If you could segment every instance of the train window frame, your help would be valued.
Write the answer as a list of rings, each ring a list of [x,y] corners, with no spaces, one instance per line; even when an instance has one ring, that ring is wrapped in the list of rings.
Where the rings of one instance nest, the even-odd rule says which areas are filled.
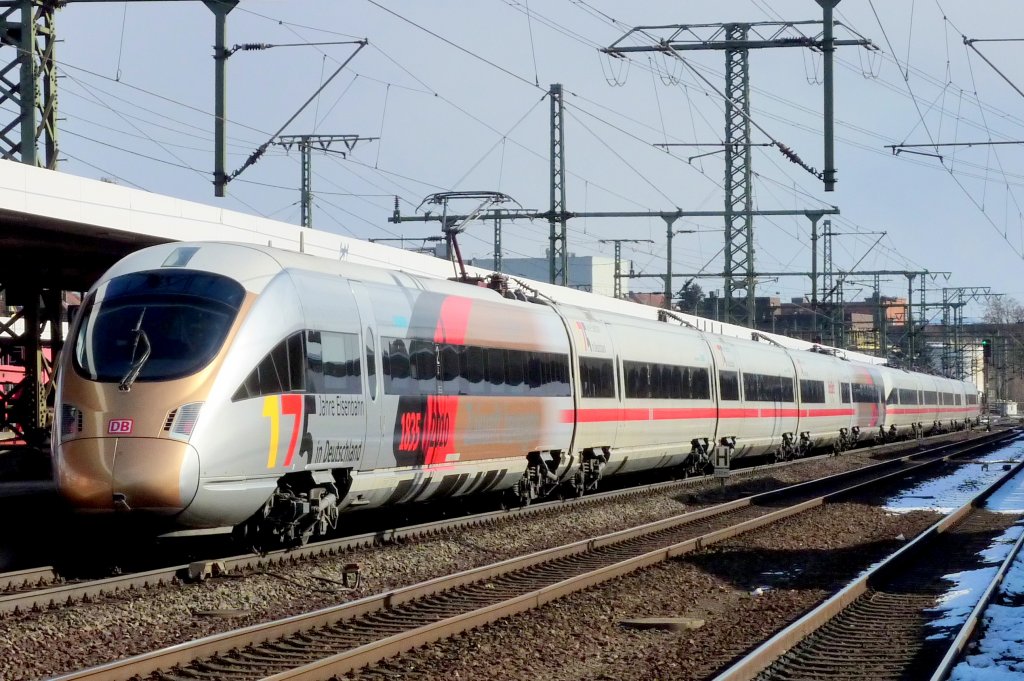
[[[585,356],[581,355],[578,359],[580,387],[580,397],[587,399],[615,399],[615,387],[614,364],[612,359],[598,356]]]
[[[739,371],[718,370],[719,384],[719,396],[721,401],[741,401]],[[723,377],[727,375],[731,376],[730,383],[730,389],[727,393]]]
[[[367,388],[371,401],[375,401],[377,396],[377,382],[376,369],[375,346],[375,335],[371,327],[367,326],[365,330],[365,350],[366,368]]]
[[[823,404],[826,402],[825,389],[825,383],[823,380],[811,379],[799,379],[800,401],[807,404]]]
[[[321,340],[324,394],[363,395],[363,359],[358,332],[344,332],[320,331]]]

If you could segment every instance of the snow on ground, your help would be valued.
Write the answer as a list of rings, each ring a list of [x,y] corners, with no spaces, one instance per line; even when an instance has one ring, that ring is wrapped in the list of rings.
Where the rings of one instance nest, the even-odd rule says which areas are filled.
[[[964,464],[948,475],[926,481],[908,490],[904,490],[887,501],[885,507],[889,512],[902,513],[918,510],[951,513],[992,483],[1003,474],[1003,462],[1020,460],[1024,453],[1024,442],[1014,442],[1007,446],[979,457],[976,461],[987,463],[987,468],[981,463]],[[1002,494],[1009,498],[1004,503],[1024,507],[1024,491],[1011,484],[1017,492]]]
[[[991,604],[983,615],[985,633],[977,647],[958,664],[950,677],[951,681],[1021,681],[1024,677],[1024,607]],[[1024,454],[1024,442],[1017,442],[981,457],[977,461],[988,462],[987,471],[981,463],[965,464],[949,475],[925,482],[890,499],[886,504],[888,511],[900,513],[916,510],[930,510],[948,513],[959,507],[1003,474],[1003,462],[1019,461]],[[935,629],[934,638],[945,637],[963,624],[1002,563],[1024,530],[1024,523],[1019,522],[997,538],[979,555],[986,564],[983,568],[946,575],[951,585],[931,612],[940,616],[929,625]],[[986,504],[988,511],[1024,515],[1024,472],[991,496]],[[1024,602],[1024,557],[1018,555],[1008,573],[997,599],[1005,603]]]

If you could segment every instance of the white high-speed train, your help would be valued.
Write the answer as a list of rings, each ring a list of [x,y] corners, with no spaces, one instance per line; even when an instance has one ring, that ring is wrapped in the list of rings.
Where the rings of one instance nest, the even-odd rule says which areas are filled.
[[[250,245],[206,242],[165,244],[138,251],[117,264],[88,292],[60,360],[52,450],[57,487],[77,510],[151,516],[176,533],[243,530],[290,543],[335,526],[341,511],[508,490],[529,501],[562,484],[591,490],[602,476],[659,468],[703,468],[716,447],[726,448],[734,458],[765,454],[791,457],[818,448],[842,449],[859,440],[962,427],[979,416],[978,394],[971,383],[842,360],[834,356],[700,332],[668,317],[660,322],[552,302],[497,277],[477,285],[423,277]]]

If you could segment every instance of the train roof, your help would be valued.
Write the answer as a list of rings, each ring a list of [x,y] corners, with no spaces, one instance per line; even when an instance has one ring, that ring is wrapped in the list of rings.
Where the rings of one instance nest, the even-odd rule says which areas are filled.
[[[349,277],[367,281],[393,282],[395,271],[401,271],[434,290],[444,290],[450,285],[454,294],[461,285],[448,280],[454,273],[450,262],[433,257],[416,254],[383,245],[360,242],[359,248],[340,249],[336,259],[307,253],[250,243],[210,241],[168,243],[146,248],[129,255],[106,272],[97,284],[128,272],[166,267],[169,259],[191,268],[221,273],[239,281],[251,291],[258,292],[280,271],[295,269]],[[655,321],[659,315],[659,308],[518,277],[510,277],[514,282],[519,281],[557,304]],[[676,312],[668,323],[680,323],[701,331],[750,341],[751,329]],[[767,341],[792,350],[810,350],[818,345],[800,340],[768,333],[760,333]],[[835,354],[844,359],[872,365],[885,364],[881,358],[835,348]],[[469,267],[471,276],[488,276],[491,271]],[[483,289],[475,288],[478,295],[488,295]],[[463,294],[475,297],[468,286]]]

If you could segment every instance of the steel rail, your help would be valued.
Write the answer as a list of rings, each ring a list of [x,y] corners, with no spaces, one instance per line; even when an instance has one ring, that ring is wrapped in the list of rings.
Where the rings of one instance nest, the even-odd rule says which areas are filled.
[[[20,589],[13,593],[2,593],[19,587],[1,588],[6,578],[10,583],[31,586],[34,580],[25,580],[21,575],[36,574],[51,581],[59,577],[55,569],[49,566],[0,574],[0,617],[10,614],[73,604],[80,601],[108,596],[121,592],[167,585],[192,577],[202,578],[203,574],[238,573],[245,570],[257,570],[293,564],[306,560],[336,555],[359,548],[430,537],[466,528],[483,526],[538,514],[560,511],[567,508],[587,505],[703,484],[714,479],[709,475],[591,494],[583,497],[545,502],[516,509],[495,511],[317,542],[303,547],[201,561],[101,579],[62,584],[28,591]],[[826,455],[733,470],[732,476],[745,477],[788,466],[812,462]],[[921,441],[903,441],[863,449],[858,452],[878,454],[921,447]],[[935,437],[955,441],[939,443],[914,453],[920,455],[955,445],[968,431]],[[206,569],[195,567],[202,564]]]
[[[29,587],[40,584],[54,582],[58,577],[56,570],[51,566],[43,566],[41,567],[24,569],[0,574],[0,593],[7,591]]]
[[[768,669],[771,665],[823,627],[869,591],[871,583],[875,582],[881,574],[893,570],[896,564],[906,561],[913,561],[912,556],[934,541],[938,535],[945,533],[962,520],[994,492],[1024,469],[1024,461],[1020,461],[995,482],[953,512],[945,516],[904,546],[860,576],[834,595],[763,643],[745,657],[717,676],[713,681],[749,681]],[[966,643],[969,633],[964,639],[962,630],[961,635],[957,636],[943,661],[946,665],[948,658],[954,658]],[[964,628],[973,627],[980,609],[976,607]],[[1000,581],[1008,564],[1006,562],[993,581]],[[985,594],[990,597],[995,584],[990,584]],[[1019,538],[1013,550],[1014,556],[1022,543]],[[933,681],[941,678],[936,671]]]
[[[969,443],[958,451],[917,462],[918,454],[741,499],[605,535],[526,555],[309,613],[204,638],[59,677],[54,681],[110,681],[139,677],[219,656],[254,645],[277,641],[277,646],[287,645],[279,639],[297,634],[310,637],[327,627],[373,613],[393,612],[404,606],[414,608],[428,598],[459,597],[457,590],[515,573],[522,579],[522,571],[558,561],[559,571],[571,557],[585,557],[717,516],[755,508],[761,515],[651,550],[641,546],[641,552],[552,583],[481,607],[471,605],[458,614],[442,618],[268,677],[274,681],[317,679],[343,674],[439,639],[521,612],[633,571],[696,550],[815,507],[846,494],[885,481],[891,481],[1009,437],[1013,433],[994,433]],[[786,508],[772,511],[760,503],[802,494],[806,498]],[[826,484],[840,487],[820,496],[813,496],[814,490]],[[445,606],[435,604],[430,607],[445,611]],[[849,484],[858,477],[871,479]]]

